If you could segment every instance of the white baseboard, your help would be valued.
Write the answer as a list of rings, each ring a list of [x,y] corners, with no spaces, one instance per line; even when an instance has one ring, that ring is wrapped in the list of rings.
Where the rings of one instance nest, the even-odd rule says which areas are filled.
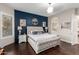
[[[79,44],[79,42],[73,42],[68,40],[60,39],[61,41],[69,43],[72,45]]]
[[[66,42],[72,44],[72,42],[67,40],[61,39],[60,38],[61,41]]]

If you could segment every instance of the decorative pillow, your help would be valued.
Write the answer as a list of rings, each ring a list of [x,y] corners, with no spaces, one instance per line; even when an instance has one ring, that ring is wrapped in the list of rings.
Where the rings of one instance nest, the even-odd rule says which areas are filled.
[[[33,34],[37,34],[39,32],[35,31],[33,32],[31,33]]]
[[[43,34],[45,32],[41,31],[36,31],[32,32],[32,34]]]

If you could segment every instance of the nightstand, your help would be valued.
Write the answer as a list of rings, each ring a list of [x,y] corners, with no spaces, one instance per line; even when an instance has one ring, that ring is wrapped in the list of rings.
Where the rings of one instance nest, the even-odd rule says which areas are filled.
[[[26,38],[26,34],[22,35],[19,35],[19,43],[26,42],[27,42]]]

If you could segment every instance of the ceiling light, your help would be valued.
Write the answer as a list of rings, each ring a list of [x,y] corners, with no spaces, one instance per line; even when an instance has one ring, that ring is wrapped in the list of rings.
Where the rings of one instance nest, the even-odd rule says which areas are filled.
[[[49,3],[49,7],[47,9],[47,13],[52,13],[53,12],[53,8],[51,4],[52,3]]]
[[[53,8],[52,7],[48,7],[47,12],[48,13],[52,13],[53,12]]]

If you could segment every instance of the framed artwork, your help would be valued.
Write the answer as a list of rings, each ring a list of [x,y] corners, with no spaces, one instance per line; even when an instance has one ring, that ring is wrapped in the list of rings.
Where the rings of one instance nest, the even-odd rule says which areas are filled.
[[[63,22],[61,25],[61,29],[71,29],[71,22]]]
[[[37,18],[33,18],[32,21],[32,25],[38,25],[38,21]]]
[[[26,25],[26,19],[20,19],[20,25],[21,27],[25,27]]]
[[[12,34],[12,16],[7,15],[3,14],[2,15],[2,37],[11,36]]]
[[[51,24],[51,30],[56,32],[60,30],[60,26],[59,17],[54,17],[53,19],[52,17]]]

